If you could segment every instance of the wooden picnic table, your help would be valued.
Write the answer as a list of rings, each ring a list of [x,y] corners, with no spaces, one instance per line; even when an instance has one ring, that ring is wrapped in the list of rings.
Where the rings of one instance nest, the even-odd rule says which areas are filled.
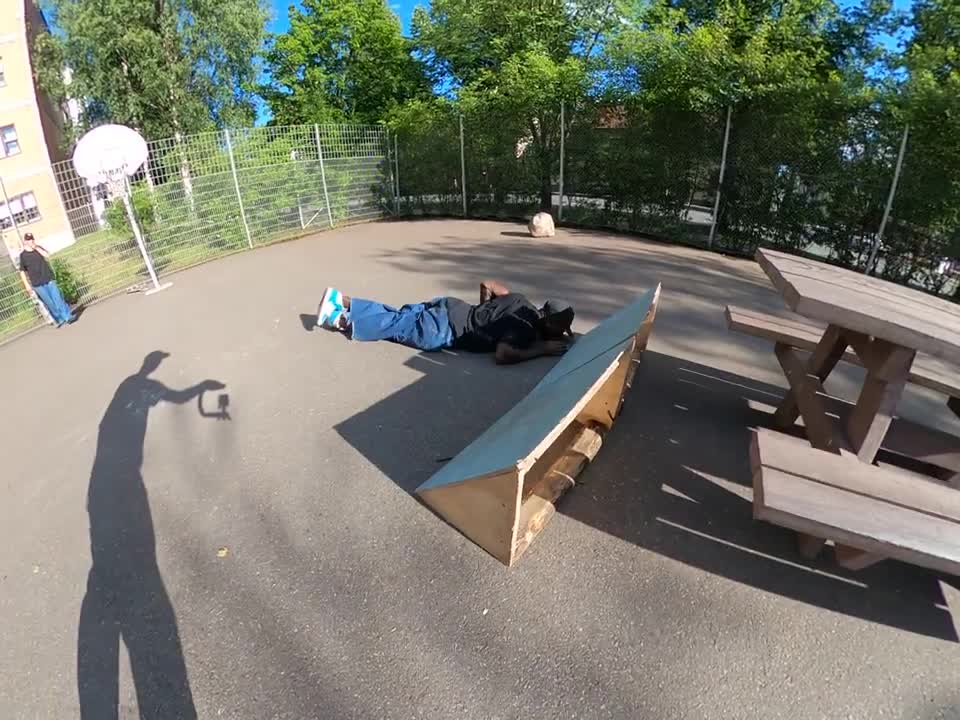
[[[778,343],[775,350],[791,389],[776,411],[775,422],[782,427],[791,427],[800,415],[806,427],[808,438],[815,448],[837,452],[848,449],[863,462],[872,464],[891,424],[918,352],[960,365],[960,307],[950,301],[852,271],[763,248],[756,253],[758,262],[794,312],[828,325],[816,347],[805,363],[793,347]],[[842,429],[827,413],[822,384],[850,347],[868,372],[858,398]]]
[[[771,250],[759,250],[756,258],[792,310],[815,323],[801,323],[727,307],[726,312],[731,329],[774,340],[776,354],[791,388],[774,414],[777,427],[794,433],[797,417],[802,417],[808,443],[785,433],[757,430],[751,444],[755,517],[797,531],[801,554],[812,559],[831,539],[837,563],[854,571],[889,557],[960,576],[960,437],[894,416],[908,380],[947,393],[950,407],[959,414],[960,307],[945,300],[861,274]],[[822,384],[841,360],[855,360],[867,370],[856,404],[826,394]],[[921,461],[929,471],[920,473],[873,462],[882,446],[883,451]],[[800,354],[801,349],[812,350],[807,358]]]

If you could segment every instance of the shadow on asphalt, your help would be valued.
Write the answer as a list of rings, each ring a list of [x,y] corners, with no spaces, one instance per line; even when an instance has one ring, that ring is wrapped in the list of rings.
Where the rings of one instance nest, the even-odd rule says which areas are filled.
[[[556,358],[544,358],[522,364],[507,366],[495,365],[492,355],[453,351],[414,354],[405,364],[423,374],[420,378],[378,403],[335,426],[334,430],[407,493],[412,493],[426,479],[526,395],[555,362]]]
[[[873,622],[954,642],[959,639],[936,573],[894,561],[886,561],[859,572],[846,571],[835,564],[829,550],[813,561],[804,560],[797,552],[794,532],[752,519],[752,489],[748,450],[753,427],[773,427],[773,412],[783,395],[782,389],[671,356],[650,352],[644,354],[622,414],[596,459],[584,474],[590,492],[571,493],[559,507],[561,512],[599,530],[678,561],[781,596]]]
[[[147,491],[140,471],[149,411],[160,402],[183,404],[196,398],[201,416],[227,420],[228,395],[219,395],[217,412],[204,411],[202,394],[225,387],[212,379],[182,390],[174,390],[149,377],[168,355],[158,350],[145,356],[141,370],[121,381],[101,421],[87,499],[89,518],[92,562],[79,621],[77,656],[77,680],[82,719],[118,718],[120,639],[127,647],[141,719],[197,718],[174,613],[157,564],[155,535]]]
[[[305,331],[312,332],[316,329],[317,318],[317,314],[309,314],[301,313],[299,316],[301,323]]]
[[[783,389],[649,350],[643,357],[621,415],[594,462],[581,474],[581,486],[563,496],[558,511],[605,533],[696,568],[808,604],[869,621],[949,641],[958,641],[956,630],[936,576],[925,570],[889,560],[855,574],[838,567],[828,552],[811,562],[798,555],[793,532],[753,520],[748,446],[752,428],[772,425],[772,413],[783,394]],[[508,367],[496,366],[488,356],[447,353],[424,353],[413,357],[406,363],[424,376],[335,427],[339,434],[408,494],[523,397],[549,368],[549,360]]]

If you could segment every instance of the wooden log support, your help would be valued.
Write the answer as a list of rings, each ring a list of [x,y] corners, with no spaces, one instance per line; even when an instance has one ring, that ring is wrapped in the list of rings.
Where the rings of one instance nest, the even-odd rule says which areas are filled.
[[[575,485],[578,477],[582,471],[594,458],[602,445],[602,427],[581,426],[578,422],[576,436],[559,458],[553,462],[531,489],[531,494],[522,501],[513,555],[514,561],[520,557],[553,516],[555,512],[555,504],[560,497]]]

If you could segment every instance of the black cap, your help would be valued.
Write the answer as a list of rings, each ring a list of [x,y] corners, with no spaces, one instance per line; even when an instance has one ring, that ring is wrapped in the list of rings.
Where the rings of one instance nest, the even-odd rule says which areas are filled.
[[[572,305],[566,301],[555,299],[551,299],[546,301],[543,307],[543,314],[546,316],[562,313],[567,310],[573,311]]]
[[[571,330],[575,314],[573,309],[569,302],[556,299],[552,299],[545,302],[541,311],[544,318],[551,320],[551,324],[562,327],[569,331]]]

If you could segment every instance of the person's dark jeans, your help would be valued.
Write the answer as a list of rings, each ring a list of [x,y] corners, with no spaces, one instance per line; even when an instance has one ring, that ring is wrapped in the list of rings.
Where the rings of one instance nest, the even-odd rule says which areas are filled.
[[[425,303],[407,304],[398,309],[378,302],[354,297],[351,301],[349,316],[351,324],[351,336],[353,340],[362,341],[388,340],[426,351],[434,351],[452,345],[454,338],[448,317],[446,298],[436,298]]]
[[[71,310],[65,301],[60,290],[55,281],[51,281],[46,284],[34,287],[34,289],[58,326],[71,321],[73,317]]]

